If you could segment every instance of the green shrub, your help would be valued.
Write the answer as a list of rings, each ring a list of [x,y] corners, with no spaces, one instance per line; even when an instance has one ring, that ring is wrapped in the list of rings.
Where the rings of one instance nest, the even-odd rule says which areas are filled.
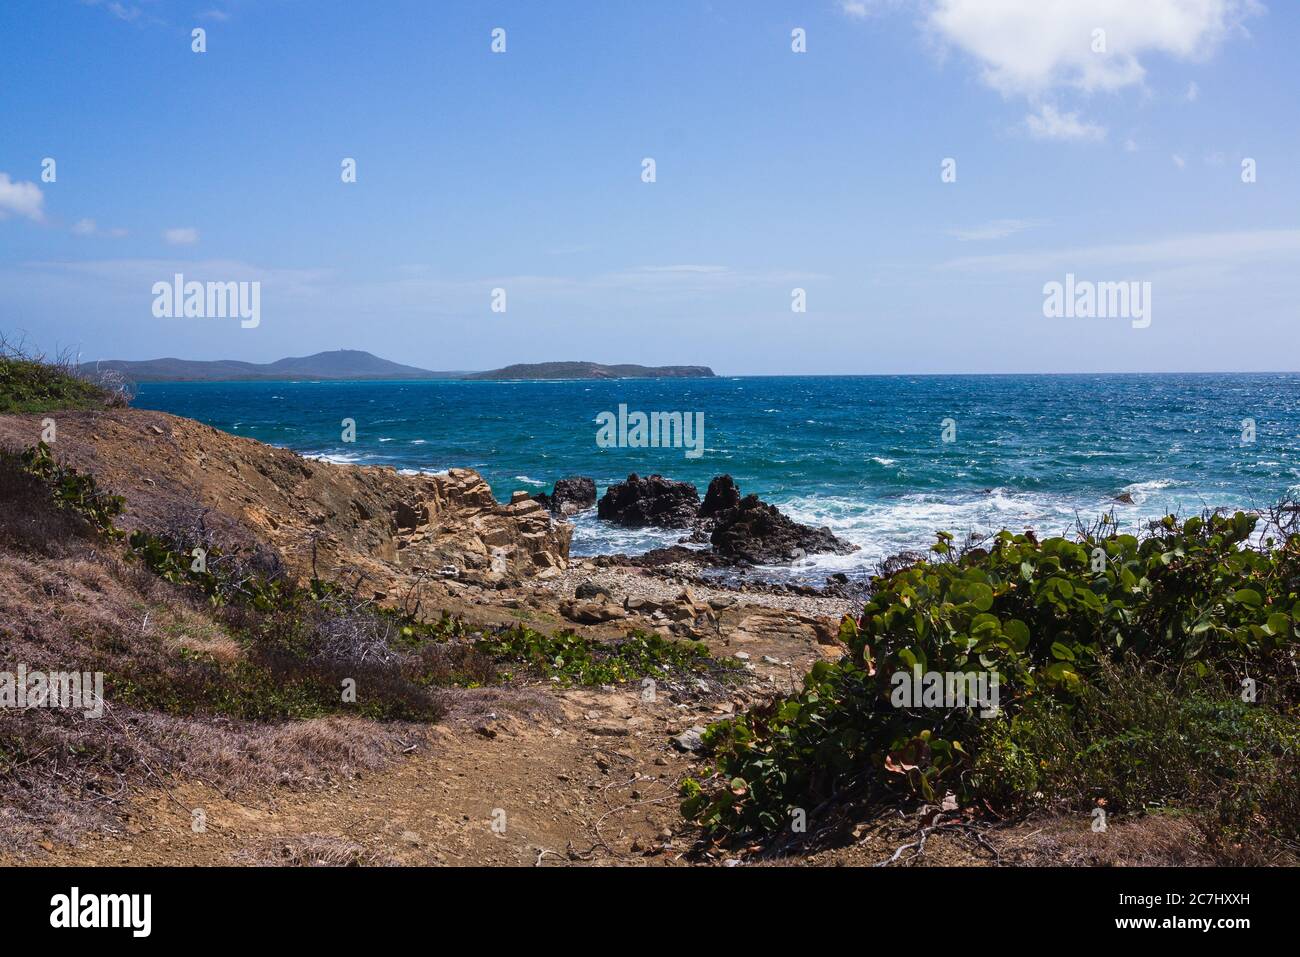
[[[1018,712],[986,723],[978,737],[973,789],[998,805],[1027,804],[1080,808],[1102,804],[1116,813],[1138,812],[1175,806],[1213,810],[1221,824],[1242,829],[1261,814],[1275,826],[1277,836],[1300,837],[1300,820],[1271,810],[1300,753],[1300,723],[1278,711],[1223,694],[1221,682],[1189,680],[1178,688],[1162,673],[1129,657],[1118,663],[1103,663],[1098,676],[1068,705],[1045,694],[1030,698]]]
[[[0,338],[0,414],[87,410],[125,404],[125,394],[116,388],[110,388],[82,377],[71,362],[58,361],[49,362],[39,358],[29,358],[6,350],[4,341]]]
[[[584,637],[567,631],[548,636],[521,625],[515,625],[478,641],[477,648],[501,661],[518,663],[531,672],[547,677],[555,677],[566,683],[585,685],[619,683],[650,676],[664,677],[673,672],[682,673],[729,672],[739,666],[737,662],[713,660],[704,642],[670,640],[653,633],[632,630],[623,639],[607,642]]]
[[[717,768],[707,787],[690,787],[682,812],[721,833],[770,832],[785,825],[791,807],[808,808],[876,786],[894,787],[933,800],[949,792],[970,802],[991,779],[973,774],[979,749],[990,742],[1003,745],[1001,767],[1017,782],[1016,794],[1030,793],[1035,751],[1026,741],[993,737],[978,705],[924,707],[890,700],[901,674],[996,674],[1002,719],[1013,721],[1028,708],[1043,735],[1056,726],[1094,737],[1103,729],[1074,723],[1081,700],[1094,693],[1104,665],[1126,655],[1159,667],[1169,689],[1198,686],[1221,699],[1236,695],[1247,676],[1274,695],[1274,704],[1295,701],[1294,652],[1300,609],[1300,534],[1249,548],[1256,518],[1239,513],[1159,522],[1146,537],[1086,532],[1076,541],[1000,532],[987,547],[958,554],[949,535],[941,533],[929,559],[874,581],[875,590],[858,621],[842,629],[850,652],[841,663],[815,665],[800,693],[709,729],[705,741],[716,752]],[[1152,785],[1144,793],[1170,792]]]
[[[21,470],[44,484],[56,505],[81,517],[99,533],[114,538],[119,534],[112,521],[123,512],[126,503],[122,497],[101,491],[92,475],[78,473],[76,469],[56,462],[46,444],[40,441],[37,446],[27,449],[18,455],[18,465]]]

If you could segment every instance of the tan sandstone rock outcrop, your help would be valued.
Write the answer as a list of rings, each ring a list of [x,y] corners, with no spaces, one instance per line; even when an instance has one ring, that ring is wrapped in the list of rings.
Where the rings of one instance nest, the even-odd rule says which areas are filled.
[[[59,460],[95,475],[102,486],[126,497],[128,509],[119,525],[159,529],[201,514],[220,540],[273,547],[299,578],[313,574],[351,583],[360,578],[360,588],[393,599],[422,579],[469,579],[485,583],[550,574],[566,566],[572,525],[553,521],[548,511],[524,495],[506,506],[496,501],[487,482],[473,469],[454,469],[438,474],[403,475],[389,468],[334,465],[229,434],[188,419],[142,410],[123,410],[56,414],[57,440],[50,448]],[[42,429],[40,416],[0,416],[0,444],[16,450],[36,444]]]

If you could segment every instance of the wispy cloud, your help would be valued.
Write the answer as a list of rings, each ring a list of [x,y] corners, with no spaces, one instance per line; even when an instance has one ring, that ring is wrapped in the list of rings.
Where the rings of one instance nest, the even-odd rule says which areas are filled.
[[[164,241],[170,245],[195,245],[199,240],[199,230],[195,227],[175,227],[164,230],[163,235]]]
[[[133,291],[148,290],[155,281],[169,281],[177,273],[182,273],[187,280],[206,281],[261,281],[265,286],[277,288],[288,294],[309,295],[322,292],[332,273],[324,269],[289,269],[262,266],[238,260],[220,259],[193,261],[131,258],[70,261],[31,261],[22,263],[18,268],[23,274],[44,273],[60,276],[64,282],[78,280],[95,283],[98,287]]]
[[[1011,272],[1106,266],[1192,265],[1206,262],[1252,264],[1268,261],[1292,259],[1300,255],[1300,228],[1191,234],[1135,243],[1107,244],[1012,253],[959,257],[940,264],[943,269],[977,272]]]
[[[82,0],[83,4],[104,10],[116,18],[125,22],[134,22],[140,19],[144,12],[143,8],[132,4],[123,3],[118,0]]]
[[[1030,135],[1037,139],[1070,141],[1075,140],[1100,140],[1105,138],[1107,132],[1104,127],[1082,120],[1077,112],[1063,113],[1050,104],[1041,104],[1035,113],[1030,114],[1024,119]]]
[[[1002,239],[1039,225],[1038,221],[1021,219],[1000,219],[991,221],[979,226],[968,228],[955,228],[947,230],[948,235],[962,241],[988,241]]]
[[[71,225],[70,230],[73,235],[81,237],[104,236],[115,238],[120,238],[127,235],[127,229],[120,228],[101,229],[94,219],[84,218]]]

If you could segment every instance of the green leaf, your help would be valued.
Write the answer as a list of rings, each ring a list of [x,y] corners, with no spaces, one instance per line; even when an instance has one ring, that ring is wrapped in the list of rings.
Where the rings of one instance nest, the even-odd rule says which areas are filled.
[[[1260,607],[1263,602],[1259,592],[1253,589],[1246,588],[1236,591],[1232,597],[1235,602],[1251,607]]]
[[[1009,638],[1017,651],[1023,651],[1028,647],[1030,639],[1030,630],[1024,622],[1018,619],[1011,619],[1003,623],[1002,628],[1003,633]]]
[[[1269,632],[1273,635],[1281,635],[1289,633],[1291,629],[1291,620],[1289,616],[1279,613],[1274,613],[1269,616],[1266,627]]]
[[[1051,653],[1054,658],[1063,661],[1072,662],[1076,660],[1075,652],[1070,647],[1059,641],[1055,641],[1051,646]]]

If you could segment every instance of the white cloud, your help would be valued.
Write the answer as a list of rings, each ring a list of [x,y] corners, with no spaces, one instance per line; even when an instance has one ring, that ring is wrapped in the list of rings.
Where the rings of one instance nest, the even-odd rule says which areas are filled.
[[[1038,225],[1035,221],[1019,219],[1000,219],[991,221],[980,226],[972,228],[948,230],[948,235],[962,241],[987,241],[1005,238]]]
[[[1194,102],[1198,101],[1200,89],[1199,86],[1195,81],[1191,81],[1188,86],[1185,96],[1189,102]]]
[[[1105,138],[1107,132],[1105,127],[1082,120],[1077,112],[1063,113],[1051,104],[1040,104],[1035,112],[1026,116],[1025,124],[1032,136],[1037,139],[1060,140],[1100,140]]]
[[[165,230],[163,234],[164,240],[171,245],[193,245],[199,241],[199,230],[194,227],[178,227]]]
[[[1185,158],[1179,154],[1173,154],[1171,158],[1174,165],[1181,169],[1185,168],[1186,164]]]
[[[7,173],[0,172],[0,219],[6,219],[10,215],[19,215],[40,223],[44,217],[43,203],[44,197],[39,186],[32,182],[13,182]]]
[[[923,21],[940,48],[961,50],[979,65],[982,82],[1005,96],[1025,96],[1036,109],[1024,120],[1032,136],[1045,139],[1094,140],[1105,136],[1103,127],[1079,118],[1079,113],[1058,111],[1050,102],[1064,92],[1087,95],[1143,85],[1147,73],[1143,60],[1158,55],[1188,62],[1210,57],[1231,33],[1244,31],[1243,21],[1265,11],[1258,0],[1066,0],[917,0],[923,11]],[[1200,89],[1193,81],[1186,97],[1195,101]]]
[[[1153,53],[1191,61],[1210,55],[1247,17],[1263,11],[1255,0],[1065,0],[930,0],[926,23],[942,41],[969,54],[981,64],[983,81],[1004,94],[1037,95],[1065,86],[1085,92],[1111,91],[1143,82],[1146,72],[1140,58]],[[1094,30],[1104,30],[1104,52],[1094,52]]]

